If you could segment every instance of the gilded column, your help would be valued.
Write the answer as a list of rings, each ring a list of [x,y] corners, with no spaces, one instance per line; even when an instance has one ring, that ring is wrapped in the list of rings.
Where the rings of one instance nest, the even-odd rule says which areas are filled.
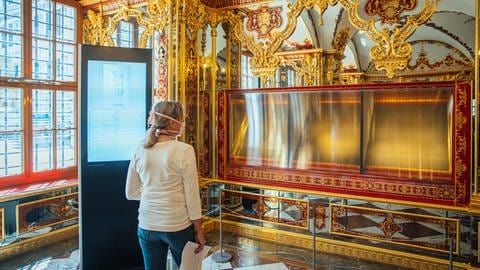
[[[216,62],[217,56],[216,47],[217,29],[217,25],[216,18],[214,17],[211,24],[211,37],[212,43],[211,47],[212,51],[210,62],[211,66],[211,96],[211,136],[211,141],[212,173],[212,177],[215,178],[217,177],[217,151],[216,142],[218,141],[217,126],[217,97],[216,82],[217,66]]]
[[[168,87],[167,98],[170,100],[174,100],[173,90],[174,80],[173,72],[174,64],[174,58],[173,51],[172,51],[174,47],[173,41],[174,37],[174,28],[173,19],[174,15],[173,5],[174,5],[173,1],[169,3],[169,7],[168,8],[169,10],[168,15],[169,13],[168,24],[168,49],[169,47],[168,54],[169,54],[168,61]]]
[[[476,119],[475,123],[474,146],[474,171],[473,175],[474,189],[474,196],[478,196],[479,183],[478,182],[478,154],[479,146],[478,148],[479,138],[480,133],[478,129],[480,125],[479,126],[478,114],[479,116],[478,103],[478,99],[480,92],[479,88],[480,86],[479,78],[480,74],[480,24],[480,5],[478,1],[476,1],[476,30],[475,61],[475,96],[477,101],[475,105],[475,119]]]
[[[187,42],[186,37],[186,17],[185,19],[186,0],[182,0],[182,11],[179,18],[180,26],[177,26],[177,33],[179,30],[180,38],[177,42],[178,46],[178,59],[177,63],[180,63],[178,67],[179,71],[177,75],[178,88],[178,94],[177,99],[187,108],[185,93],[186,93],[185,86],[186,88],[186,77],[187,73],[186,66],[187,68],[186,53],[185,54]]]
[[[230,27],[228,27],[227,30],[226,37],[227,35],[226,42],[226,83],[225,88],[227,89],[231,89],[231,70],[232,56],[231,47],[232,49]]]

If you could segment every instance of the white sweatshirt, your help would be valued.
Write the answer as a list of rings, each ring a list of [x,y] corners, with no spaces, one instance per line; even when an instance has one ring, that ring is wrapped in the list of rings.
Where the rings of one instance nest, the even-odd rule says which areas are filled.
[[[152,148],[144,148],[141,144],[135,152],[129,166],[126,183],[126,197],[130,200],[140,200],[138,220],[140,228],[153,231],[172,232],[183,230],[192,224],[191,220],[201,219],[201,206],[195,155],[193,146],[173,140],[172,141],[156,143]]]

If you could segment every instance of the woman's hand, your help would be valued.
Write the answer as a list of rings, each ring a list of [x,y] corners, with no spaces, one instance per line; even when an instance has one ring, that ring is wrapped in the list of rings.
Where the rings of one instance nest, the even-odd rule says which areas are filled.
[[[192,220],[193,226],[194,224],[195,234],[195,238],[196,242],[199,246],[195,249],[195,252],[196,254],[203,250],[203,248],[206,244],[206,242],[201,223],[201,219],[196,219],[198,220]]]
[[[203,248],[206,244],[206,241],[203,232],[203,230],[197,230],[195,233],[195,235],[196,241],[199,246],[194,251],[196,254],[203,250]]]

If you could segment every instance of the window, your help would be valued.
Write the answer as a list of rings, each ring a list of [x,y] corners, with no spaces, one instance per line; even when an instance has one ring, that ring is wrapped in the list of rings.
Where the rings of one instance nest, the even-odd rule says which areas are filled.
[[[22,121],[23,117],[22,108],[22,89],[16,88],[0,88],[0,130],[3,132],[0,132],[0,177],[21,174],[23,171],[23,157],[22,153],[23,149],[23,135],[24,133]]]
[[[22,19],[22,0],[0,0],[0,42],[2,45],[0,48],[0,76],[13,77],[22,77],[23,75],[22,71],[23,67],[22,58],[22,26],[23,28]]]
[[[123,47],[132,48],[134,45],[133,32],[134,34],[133,28],[133,24],[128,22],[122,21],[120,21],[118,25],[116,30],[113,35],[114,37],[114,42],[116,47]]]
[[[252,70],[249,63],[250,59],[251,58],[247,56],[242,54],[241,57],[241,86],[243,89],[258,88],[259,88],[258,82],[258,78],[256,78],[253,74]]]
[[[78,42],[77,33],[79,22],[77,7],[78,3],[73,0],[0,0],[0,174],[0,186],[19,184],[27,182],[56,179],[76,176],[77,166],[77,77],[76,64]]]
[[[140,44],[141,35],[145,30],[145,28],[139,25],[135,20],[127,21],[122,21],[122,20],[118,22],[117,27],[112,35],[112,38],[116,47],[135,48],[141,47]],[[146,48],[152,48],[152,40],[150,36],[149,36],[146,43]]]

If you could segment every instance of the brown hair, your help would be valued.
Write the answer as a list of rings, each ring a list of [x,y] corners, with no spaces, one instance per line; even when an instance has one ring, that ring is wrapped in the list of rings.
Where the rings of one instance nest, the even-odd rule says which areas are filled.
[[[152,113],[150,115],[149,121],[150,126],[147,133],[143,147],[149,148],[157,143],[157,139],[156,130],[161,129],[167,129],[171,120],[165,117],[162,117],[156,114]],[[163,114],[180,121],[183,119],[184,115],[183,106],[180,102],[172,101],[160,101],[153,106],[152,111],[158,113]]]

